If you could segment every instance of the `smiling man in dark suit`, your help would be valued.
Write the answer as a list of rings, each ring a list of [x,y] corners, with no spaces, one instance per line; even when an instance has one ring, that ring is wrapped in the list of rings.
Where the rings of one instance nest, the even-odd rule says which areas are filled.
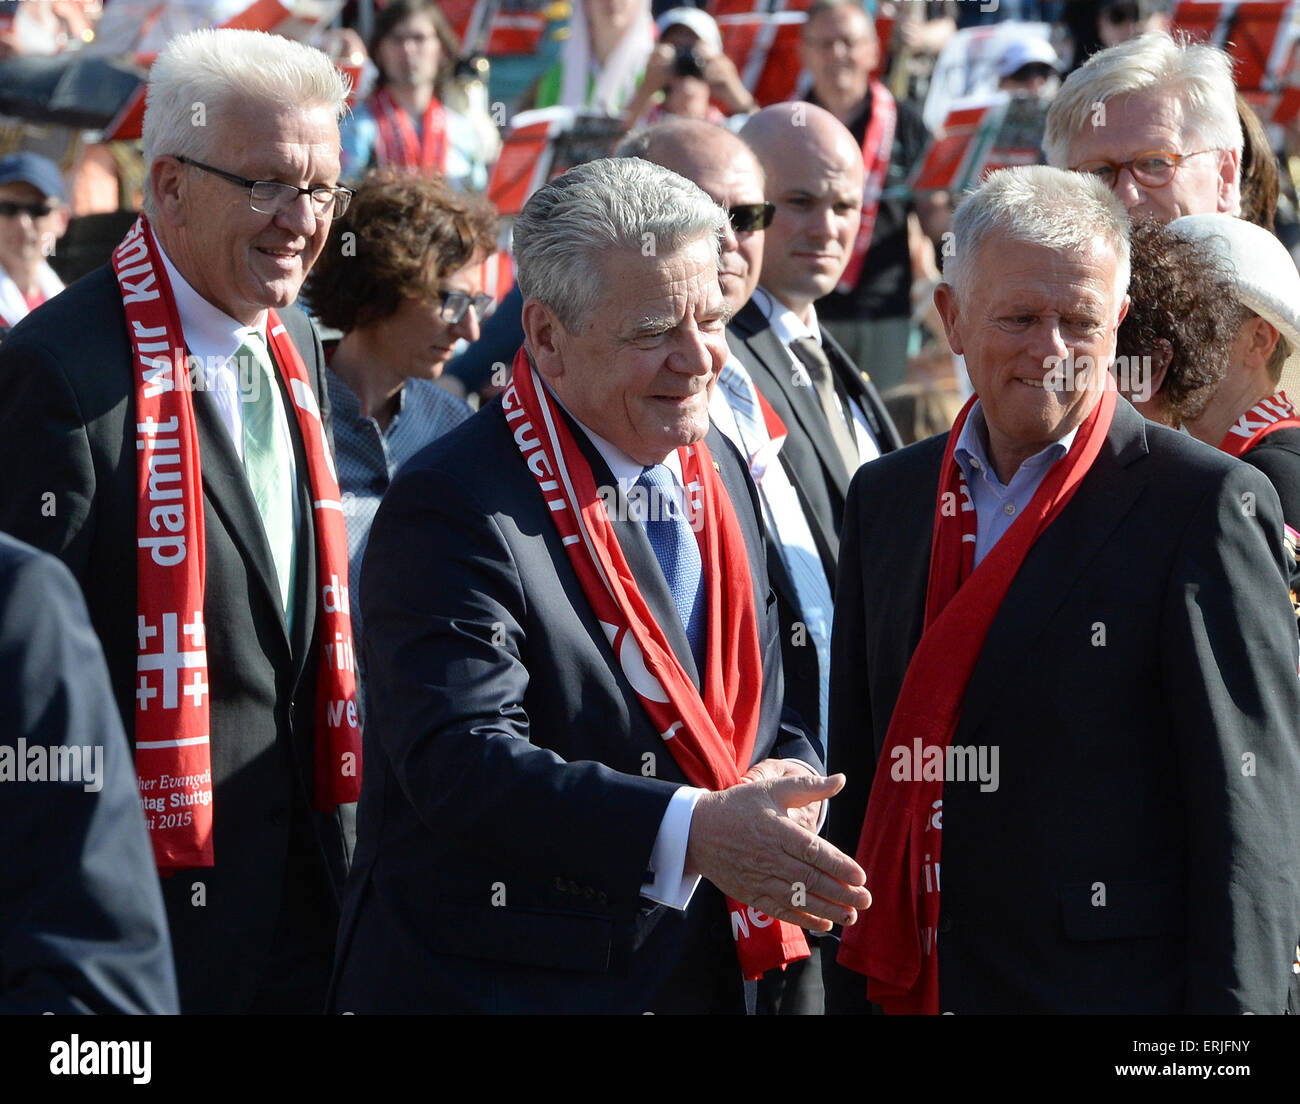
[[[61,557],[77,576],[109,663],[114,693],[134,746],[140,790],[174,941],[182,1010],[187,1012],[318,1011],[323,1007],[360,769],[346,591],[346,540],[328,443],[328,410],[320,345],[304,315],[290,307],[348,192],[339,189],[339,118],[347,85],[323,54],[281,38],[241,31],[198,32],[174,39],[152,68],[144,124],[147,212],[102,268],[23,320],[0,349],[0,463],[7,476],[0,498],[0,526]]]
[[[995,173],[956,213],[956,253],[935,298],[953,350],[964,355],[976,393],[950,431],[862,469],[849,491],[833,634],[831,756],[853,782],[830,810],[830,839],[858,853],[877,902],[844,938],[838,961],[869,978],[835,976],[828,1004],[833,1010],[866,1010],[866,995],[889,1012],[1282,1013],[1300,921],[1300,756],[1297,645],[1287,590],[1279,499],[1259,471],[1143,418],[1116,391],[1108,369],[1128,300],[1128,218],[1101,180],[1035,165]]]
[[[769,594],[757,497],[738,454],[708,423],[709,396],[727,355],[717,252],[725,213],[694,185],[660,167],[629,157],[576,167],[533,194],[514,228],[526,343],[503,398],[416,457],[395,480],[374,522],[362,577],[370,709],[356,859],[341,928],[332,1007],[340,1011],[741,1012],[753,1003],[748,979],[808,954],[796,923],[822,930],[870,903],[855,864],[809,831],[843,779],[825,779],[802,726],[783,727],[776,614]]]

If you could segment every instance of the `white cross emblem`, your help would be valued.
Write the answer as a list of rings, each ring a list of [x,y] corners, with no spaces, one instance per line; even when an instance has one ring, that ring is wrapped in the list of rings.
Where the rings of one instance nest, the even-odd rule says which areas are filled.
[[[158,671],[162,672],[162,704],[165,709],[175,709],[178,703],[178,674],[182,668],[206,668],[206,650],[202,647],[187,651],[179,650],[177,629],[178,615],[174,613],[163,613],[161,650],[155,653],[138,655],[137,672]],[[196,612],[194,622],[184,627],[185,634],[201,639],[203,631],[200,612]],[[148,625],[140,618],[139,634],[142,644],[159,630]],[[185,692],[193,697],[195,706],[200,704],[202,690],[198,689],[199,679],[190,687],[186,687]],[[138,698],[150,691],[146,678],[142,677]],[[153,689],[151,697],[158,692]]]

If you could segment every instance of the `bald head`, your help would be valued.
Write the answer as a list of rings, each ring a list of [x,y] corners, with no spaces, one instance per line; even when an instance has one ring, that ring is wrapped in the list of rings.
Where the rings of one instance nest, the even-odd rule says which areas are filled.
[[[767,198],[776,204],[775,219],[767,231],[761,285],[805,321],[812,303],[833,289],[846,267],[859,224],[863,189],[862,152],[846,127],[827,111],[806,103],[795,102],[773,105],[753,115],[739,134],[765,169]]]
[[[691,180],[723,208],[738,211],[737,220],[743,222],[751,210],[764,202],[763,174],[759,163],[746,144],[725,128],[704,121],[678,118],[664,121],[628,138],[616,149],[616,155],[641,157]],[[730,223],[724,233],[719,272],[723,295],[733,313],[743,307],[757,285],[763,257],[764,232],[761,228],[736,232]]]

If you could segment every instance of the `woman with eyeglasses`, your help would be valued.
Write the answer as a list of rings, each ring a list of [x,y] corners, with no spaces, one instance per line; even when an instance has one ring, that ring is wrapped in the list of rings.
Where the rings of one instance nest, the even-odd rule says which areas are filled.
[[[484,261],[497,247],[498,214],[484,198],[453,192],[441,178],[417,176],[392,168],[372,172],[359,187],[344,217],[333,222],[329,239],[309,278],[303,294],[319,323],[343,333],[337,342],[326,341],[328,393],[332,409],[336,464],[348,532],[354,638],[360,639],[358,589],[362,559],[372,519],[392,478],[407,458],[472,415],[470,407],[435,383],[459,341],[476,342],[480,323],[491,314],[496,302],[483,291]]]

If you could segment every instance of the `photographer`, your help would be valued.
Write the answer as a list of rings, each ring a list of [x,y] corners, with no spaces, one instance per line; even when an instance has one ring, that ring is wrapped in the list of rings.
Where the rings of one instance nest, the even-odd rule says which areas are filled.
[[[728,115],[752,113],[759,107],[743,84],[734,63],[723,53],[720,33],[714,19],[701,9],[682,7],[665,12],[657,21],[659,40],[647,63],[643,79],[623,115],[628,126],[653,124],[668,115],[723,123]]]

